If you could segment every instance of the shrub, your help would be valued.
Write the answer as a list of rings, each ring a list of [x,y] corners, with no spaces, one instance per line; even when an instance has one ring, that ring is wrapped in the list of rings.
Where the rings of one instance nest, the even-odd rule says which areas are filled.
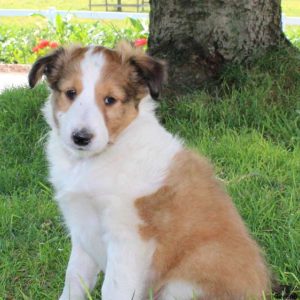
[[[130,18],[126,18],[124,29],[110,22],[108,24],[98,21],[86,23],[78,22],[74,22],[71,16],[63,18],[59,15],[57,15],[54,23],[48,22],[46,26],[38,27],[26,26],[22,28],[16,28],[6,25],[0,27],[0,62],[9,63],[31,63],[35,61],[37,57],[46,53],[50,48],[54,48],[59,45],[66,45],[75,43],[84,45],[91,44],[99,44],[108,47],[113,47],[118,40],[123,39],[134,41],[138,39],[146,39],[148,36],[148,23]]]

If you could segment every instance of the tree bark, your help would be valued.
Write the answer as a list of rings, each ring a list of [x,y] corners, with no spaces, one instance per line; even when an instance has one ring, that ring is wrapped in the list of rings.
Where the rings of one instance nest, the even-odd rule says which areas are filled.
[[[223,65],[229,62],[241,63],[245,61],[249,61],[259,54],[264,54],[268,48],[279,45],[285,40],[281,27],[281,0],[155,0],[151,0],[149,50],[150,54],[168,61],[169,86],[173,88],[196,88],[201,86],[203,82],[213,77],[217,76]]]

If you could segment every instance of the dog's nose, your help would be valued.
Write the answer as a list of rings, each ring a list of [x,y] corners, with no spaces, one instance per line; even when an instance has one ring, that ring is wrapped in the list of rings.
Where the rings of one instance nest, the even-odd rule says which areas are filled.
[[[91,133],[86,129],[82,129],[78,131],[74,131],[72,134],[72,138],[74,143],[79,146],[86,146],[90,143],[92,138],[93,138],[93,134]]]

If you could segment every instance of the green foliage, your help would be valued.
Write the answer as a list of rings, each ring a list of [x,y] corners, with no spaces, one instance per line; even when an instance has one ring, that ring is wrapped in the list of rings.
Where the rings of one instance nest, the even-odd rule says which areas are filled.
[[[160,119],[171,132],[179,134],[188,145],[211,159],[215,167],[217,176],[221,179],[228,190],[251,232],[263,248],[271,268],[282,283],[292,285],[299,296],[300,284],[300,230],[299,189],[300,175],[300,101],[299,52],[292,50],[283,49],[267,55],[248,68],[237,66],[227,67],[219,84],[219,88],[209,92],[199,91],[187,96],[176,99],[162,99],[159,111]],[[47,170],[43,151],[47,129],[40,111],[41,106],[48,93],[43,84],[32,90],[24,88],[6,91],[0,95],[0,157],[4,158],[0,164],[0,251],[1,255],[0,272],[0,299],[57,299],[63,286],[64,274],[70,249],[70,243],[65,231],[61,218],[52,197],[52,192],[46,179]],[[103,276],[99,280],[98,287],[92,295],[93,299],[100,299],[99,292]]]
[[[297,0],[283,0],[281,1],[282,9],[283,13],[287,16],[295,16],[299,17],[300,15],[300,2]]]
[[[300,26],[287,26],[286,30],[286,34],[289,39],[294,45],[300,49]],[[300,17],[300,12],[299,15]]]
[[[11,63],[33,63],[37,57],[46,53],[50,48],[45,48],[37,53],[33,52],[33,48],[42,40],[48,40],[57,42],[61,45],[76,44],[88,45],[89,44],[96,44],[109,47],[113,47],[118,40],[124,39],[133,41],[139,38],[148,36],[148,28],[147,23],[140,20],[136,20],[128,18],[122,28],[112,23],[94,22],[83,23],[73,21],[71,14],[68,18],[63,18],[59,15],[57,15],[54,23],[49,21],[46,26],[41,25],[34,27],[33,25],[22,27],[16,27],[9,25],[4,25],[0,27],[0,62]],[[37,16],[35,17],[42,18]]]
[[[45,48],[37,53],[33,52],[33,48],[42,40],[48,40],[57,42],[61,45],[76,44],[88,45],[86,44],[96,44],[109,47],[113,47],[118,40],[123,39],[133,41],[138,38],[148,37],[148,26],[147,22],[128,18],[121,25],[123,26],[118,26],[118,22],[111,22],[107,23],[100,21],[84,21],[73,18],[71,14],[65,18],[57,14],[54,24],[40,15],[36,14],[30,18],[35,20],[35,22],[22,21],[21,24],[7,23],[9,24],[2,23],[0,27],[0,62],[9,63],[33,63],[39,55],[44,55],[50,48]],[[286,34],[295,45],[300,46],[299,38],[300,36],[299,27],[295,26],[288,26],[286,30]]]
[[[32,63],[36,60],[38,56],[44,55],[50,48],[45,48],[37,53],[33,52],[33,48],[42,40],[57,41],[60,45],[77,44],[87,45],[90,44],[96,44],[109,47],[113,47],[118,40],[123,39],[133,41],[139,38],[147,38],[149,33],[147,22],[128,18],[120,25],[116,22],[110,22],[106,23],[101,21],[85,22],[75,19],[70,15],[64,18],[57,14],[54,24],[41,16],[37,15],[31,17],[37,21],[23,24],[7,24],[3,23],[0,27],[0,63]],[[298,26],[288,26],[286,30],[287,37],[297,46],[300,46],[300,30]]]

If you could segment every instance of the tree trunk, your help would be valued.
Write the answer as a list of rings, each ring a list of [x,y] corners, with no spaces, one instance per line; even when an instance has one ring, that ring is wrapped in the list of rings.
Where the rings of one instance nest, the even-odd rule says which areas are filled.
[[[173,88],[199,88],[207,79],[217,76],[224,63],[233,62],[239,63],[250,60],[257,54],[262,54],[270,47],[279,45],[285,38],[281,29],[281,0],[161,0],[151,0],[149,54],[165,59],[168,63],[169,86]]]

